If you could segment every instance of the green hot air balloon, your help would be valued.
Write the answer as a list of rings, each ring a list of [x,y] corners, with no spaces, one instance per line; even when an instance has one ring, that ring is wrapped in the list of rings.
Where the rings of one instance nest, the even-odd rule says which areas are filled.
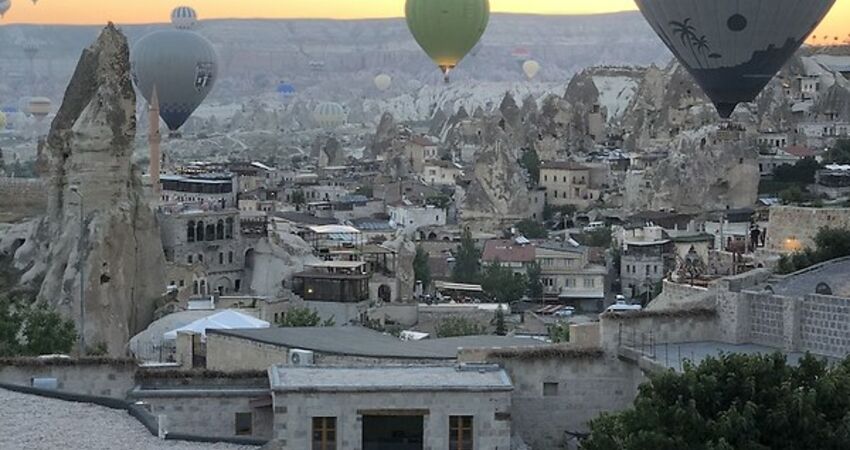
[[[406,0],[406,17],[409,28],[416,41],[443,72],[448,82],[448,74],[476,45],[485,31],[489,21],[490,9],[489,0]]]

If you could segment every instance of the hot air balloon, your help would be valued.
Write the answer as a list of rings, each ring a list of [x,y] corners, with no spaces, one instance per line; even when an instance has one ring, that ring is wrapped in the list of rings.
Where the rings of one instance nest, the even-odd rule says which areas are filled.
[[[318,105],[314,111],[314,119],[320,127],[330,129],[336,128],[344,124],[347,119],[347,115],[342,105],[331,102],[325,102]]]
[[[283,99],[290,99],[296,95],[296,89],[292,84],[284,82],[278,83],[277,92]]]
[[[381,91],[385,91],[391,87],[392,83],[392,79],[389,75],[385,74],[380,74],[375,77],[374,82],[377,89]]]
[[[196,11],[192,8],[187,6],[179,6],[174,9],[171,14],[171,21],[174,26],[179,29],[190,29],[194,28],[198,20]]]
[[[478,42],[485,31],[489,20],[490,7],[489,0],[406,0],[406,17],[408,26],[415,40],[444,73],[447,82],[448,74],[470,51]]]
[[[29,99],[26,108],[26,113],[36,118],[39,123],[50,114],[52,107],[52,102],[49,98],[43,97],[33,97]]]
[[[0,0],[0,18],[4,17],[5,13],[8,12],[11,7],[11,0]]]
[[[684,67],[690,72],[716,107],[721,117],[729,118],[738,103],[753,101],[769,82],[796,51],[829,11],[836,0],[636,0],[637,5],[651,26]]]
[[[523,71],[528,78],[530,80],[536,77],[540,70],[540,65],[537,61],[533,60],[529,60],[524,62],[522,67]]]
[[[179,129],[209,94],[216,80],[218,68],[218,58],[215,50],[208,40],[196,33],[188,30],[173,29],[157,31],[146,35],[136,43],[131,52],[131,69],[135,85],[146,100],[150,103],[155,87],[160,109],[160,115],[172,132]]]

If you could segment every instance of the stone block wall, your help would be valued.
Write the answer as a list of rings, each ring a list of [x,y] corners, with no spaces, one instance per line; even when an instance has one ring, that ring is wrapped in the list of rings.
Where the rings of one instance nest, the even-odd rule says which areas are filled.
[[[612,314],[608,313],[603,315],[600,322],[601,338],[602,347],[611,352],[616,352],[620,345],[631,346],[648,346],[652,344],[662,344],[710,341],[716,341],[721,337],[718,328],[718,315],[714,309],[694,309],[677,311],[645,311],[630,313]]]
[[[742,295],[747,305],[749,321],[749,343],[778,347],[784,346],[785,324],[785,303],[788,299],[772,295],[767,292],[762,293],[748,292]]]
[[[815,247],[814,238],[819,230],[824,227],[843,228],[850,228],[850,208],[815,208],[788,206],[775,206],[770,209],[770,217],[767,229],[767,236],[766,247],[769,251],[781,253],[788,253],[800,247]]]
[[[274,436],[284,449],[310,449],[312,432],[312,417],[337,417],[337,448],[349,450],[362,450],[363,415],[369,415],[369,410],[381,414],[390,414],[394,411],[424,411],[424,450],[443,450],[449,448],[449,416],[473,416],[473,430],[476,449],[499,450],[510,450],[511,419],[517,417],[518,412],[511,408],[511,395],[510,391],[464,392],[382,392],[368,393],[360,392],[298,393],[274,393]]]
[[[96,396],[124,399],[135,384],[134,377],[138,367],[135,362],[127,360],[105,360],[101,362],[96,360],[85,360],[81,362],[73,360],[47,361],[37,359],[21,358],[0,360],[0,382],[25,386],[31,386],[33,378],[56,378],[59,391]]]
[[[850,351],[850,299],[816,295],[808,295],[803,301],[800,307],[800,350],[812,352],[817,354],[839,358],[845,357]]]

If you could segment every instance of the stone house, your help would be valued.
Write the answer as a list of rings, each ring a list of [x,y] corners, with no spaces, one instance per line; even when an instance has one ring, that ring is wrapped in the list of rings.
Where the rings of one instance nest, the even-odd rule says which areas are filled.
[[[423,182],[432,185],[437,185],[454,186],[458,180],[463,176],[462,168],[458,165],[449,161],[436,160],[424,163],[420,176]]]
[[[573,162],[564,162],[546,161],[541,164],[540,171],[540,185],[546,189],[546,203],[555,206],[562,206],[571,205],[581,209],[586,209],[594,202],[599,200],[602,192],[599,188],[597,181],[592,178],[593,169],[589,166]]]

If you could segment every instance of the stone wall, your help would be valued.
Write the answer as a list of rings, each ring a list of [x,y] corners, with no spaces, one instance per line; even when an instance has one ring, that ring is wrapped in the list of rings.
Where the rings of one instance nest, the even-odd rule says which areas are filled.
[[[850,208],[813,208],[789,206],[775,206],[770,209],[770,217],[767,232],[766,250],[774,252],[785,253],[792,252],[800,248],[815,246],[814,238],[819,230],[824,227],[843,228],[850,228]]]
[[[838,358],[846,357],[850,350],[850,303],[850,299],[817,295],[810,295],[805,297],[800,308],[800,350]]]
[[[12,221],[22,217],[45,213],[47,206],[47,194],[46,187],[43,181],[39,179],[26,179],[18,178],[0,177],[0,221]]]
[[[645,379],[637,365],[612,357],[615,353],[604,354],[601,350],[583,349],[567,346],[555,346],[537,349],[519,349],[503,351],[492,351],[482,354],[478,351],[461,352],[460,360],[471,361],[483,359],[487,362],[500,364],[508,373],[514,385],[512,396],[512,417],[514,433],[522,437],[524,441],[534,449],[548,449],[563,448],[565,432],[587,432],[589,421],[601,413],[618,411],[630,407],[637,393],[637,387]]]
[[[101,360],[93,359],[80,361],[74,360],[45,360],[33,358],[0,359],[0,382],[5,383],[26,386],[31,386],[33,378],[56,378],[58,383],[58,390],[72,393],[124,399],[135,384],[134,377],[138,367],[135,361],[127,360]]]
[[[715,341],[719,339],[718,324],[718,314],[712,309],[696,309],[680,310],[644,311],[628,313],[607,313],[601,316],[600,324],[601,342],[602,347],[608,351],[615,352],[620,345],[632,347],[648,346],[654,344],[697,342],[708,341]]]
[[[310,449],[312,430],[311,417],[337,417],[337,448],[352,450],[362,450],[363,416],[374,410],[376,414],[384,414],[394,411],[428,411],[423,415],[424,425],[424,449],[435,450],[449,448],[449,415],[473,416],[473,430],[476,448],[491,450],[510,450],[511,420],[519,415],[511,406],[511,393],[507,391],[490,392],[377,392],[373,393],[353,392],[323,393],[274,393],[274,437],[287,449]]]

